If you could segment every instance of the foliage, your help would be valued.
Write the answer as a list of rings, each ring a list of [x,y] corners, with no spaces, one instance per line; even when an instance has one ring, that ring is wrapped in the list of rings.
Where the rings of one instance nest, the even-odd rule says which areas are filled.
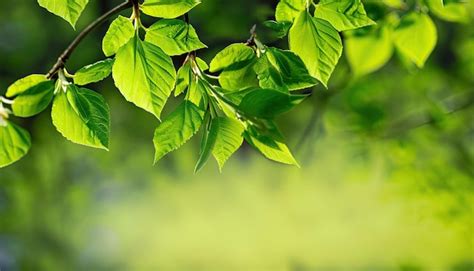
[[[322,0],[318,2],[310,0],[280,0],[275,11],[275,21],[264,22],[280,38],[288,37],[289,51],[265,45],[253,29],[248,42],[231,44],[216,55],[208,65],[197,56],[197,50],[208,48],[200,39],[196,30],[189,22],[188,12],[200,4],[199,0],[145,0],[142,4],[131,0],[126,5],[133,9],[130,18],[119,16],[112,22],[103,40],[102,49],[107,58],[80,69],[73,75],[65,70],[65,59],[60,59],[58,69],[47,75],[30,75],[12,84],[6,94],[11,100],[2,97],[0,105],[0,133],[2,137],[0,166],[9,165],[24,156],[30,147],[29,134],[9,121],[10,114],[19,117],[30,117],[46,109],[52,101],[52,122],[63,136],[75,143],[108,150],[110,126],[109,108],[104,98],[92,90],[79,87],[103,80],[111,74],[118,89],[125,99],[159,119],[172,92],[183,98],[181,104],[163,120],[154,133],[155,163],[166,154],[180,147],[202,130],[201,151],[195,170],[200,170],[211,156],[215,157],[221,169],[230,156],[238,149],[244,140],[268,158],[281,163],[298,165],[274,121],[276,117],[290,110],[306,98],[305,91],[320,83],[326,88],[344,50],[355,77],[359,77],[375,71],[385,65],[396,50],[408,65],[423,67],[437,43],[437,30],[430,15],[452,22],[464,22],[468,20],[467,7],[464,3],[435,1],[375,1],[377,13],[369,14],[361,0]],[[74,27],[87,4],[88,0],[37,0],[41,6],[66,20]],[[183,65],[176,71],[171,56],[187,55]],[[148,28],[142,22],[143,14],[159,19]],[[5,109],[3,104],[11,104],[12,110]],[[15,139],[8,143],[7,138]]]
[[[30,131],[33,146],[21,161],[0,170],[0,265],[2,270],[165,270],[258,270],[262,269],[283,270],[474,270],[472,220],[474,202],[474,146],[472,142],[474,105],[474,29],[465,24],[445,22],[430,12],[438,33],[437,45],[422,69],[402,58],[393,41],[388,63],[372,74],[353,77],[347,59],[347,30],[342,34],[343,54],[329,81],[327,90],[320,84],[311,88],[313,94],[286,114],[274,119],[301,167],[283,166],[266,160],[246,142],[234,141],[233,148],[239,147],[220,174],[214,165],[214,153],[198,175],[192,172],[200,155],[199,142],[205,127],[178,150],[166,156],[153,166],[153,132],[159,122],[154,115],[126,102],[111,78],[84,87],[101,93],[109,105],[111,116],[111,135],[108,152],[84,147],[63,139],[51,122],[50,107],[40,114],[30,118],[20,118],[9,112],[9,120]],[[38,7],[36,1],[16,0],[14,7],[6,0],[0,14],[0,96],[18,78],[50,67],[75,34],[67,22]],[[207,65],[217,53],[231,43],[246,42],[251,24],[272,19],[277,0],[206,0],[189,14],[193,26],[209,49],[197,51],[196,63],[209,74]],[[67,62],[66,68],[75,75],[84,65],[106,59],[99,49],[108,24],[87,36]],[[187,90],[190,64],[182,66],[184,56],[173,56],[178,83],[162,113],[163,121],[180,105]],[[400,15],[413,10],[404,0],[363,0],[365,11],[373,21],[381,24],[382,15],[396,10]],[[108,11],[123,0],[91,0],[76,26],[79,31],[97,16]],[[286,38],[278,39],[280,32],[258,25],[258,38],[270,47],[288,50]],[[366,52],[366,61],[379,55],[379,51],[371,49]],[[143,15],[143,25],[150,26],[157,20]],[[240,134],[244,130],[239,121],[230,131]],[[120,13],[126,20],[131,15],[125,10]],[[294,94],[309,93],[311,89],[301,89]],[[406,6],[402,8],[392,7],[398,2]],[[381,2],[393,4],[385,9]],[[289,28],[293,22],[279,24]]]

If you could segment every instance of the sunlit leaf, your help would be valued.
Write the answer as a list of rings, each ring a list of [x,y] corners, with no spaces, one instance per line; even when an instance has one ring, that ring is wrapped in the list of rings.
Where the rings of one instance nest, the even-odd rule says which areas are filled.
[[[423,67],[426,61],[436,46],[437,40],[437,32],[436,27],[430,17],[426,14],[412,13],[402,18],[400,24],[394,33],[394,40],[397,50],[412,61],[419,67]]]
[[[179,148],[183,145],[194,135],[198,132],[202,124],[204,112],[194,104],[188,101],[185,101],[180,105],[168,116],[162,122],[155,131],[154,139],[155,153],[155,163],[168,153]]]
[[[218,129],[216,141],[213,148],[212,153],[218,164],[221,171],[223,167],[227,160],[231,157],[233,153],[237,151],[243,142],[243,136],[244,128],[242,124],[238,121],[230,118],[224,117],[219,117],[213,121],[218,123]]]
[[[77,71],[74,75],[74,83],[78,85],[86,85],[91,83],[98,82],[106,78],[111,74],[114,61],[113,59],[106,59],[86,66]]]
[[[41,112],[48,107],[52,100],[54,91],[54,83],[51,81],[45,81],[38,84],[19,94],[15,99],[12,105],[12,109],[15,116],[22,117],[30,117],[35,115]]]
[[[211,119],[209,124],[205,131],[204,131],[202,140],[201,145],[200,155],[195,167],[195,173],[201,170],[206,164],[210,157],[215,146],[220,127],[219,121],[216,117],[215,119]]]
[[[45,75],[39,74],[33,74],[18,80],[8,87],[6,94],[7,97],[12,97],[18,95],[39,84],[48,80]]]
[[[188,12],[202,2],[199,0],[145,0],[141,7],[142,11],[146,14],[151,16],[163,18],[170,18],[170,19],[178,17]]]
[[[189,85],[192,75],[191,61],[187,61],[187,62],[183,64],[177,73],[175,89],[175,96],[177,96],[183,92]],[[206,62],[199,58],[195,59],[201,71],[205,71],[209,68]]]
[[[366,26],[376,24],[367,15],[361,0],[321,0],[317,6],[315,12],[315,17],[323,19],[329,22],[339,31],[344,31],[358,28]]]
[[[66,87],[66,92],[60,91],[54,99],[52,110],[52,120],[54,125],[61,134],[66,138],[75,143],[91,147],[108,150],[110,125],[110,114],[108,105],[101,95],[93,91],[70,84]]]
[[[328,22],[322,19],[312,17],[307,11],[303,11],[296,19],[290,31],[289,40],[291,50],[301,57],[311,75],[317,79],[325,86],[327,86],[328,81],[337,64],[342,53],[343,46],[339,34],[335,28],[331,26]]]
[[[137,35],[117,52],[116,59],[113,68],[113,77],[117,87],[125,98],[139,107],[153,114],[159,118],[162,110],[175,84],[176,73],[171,58],[167,55],[157,46],[143,41]]]
[[[290,51],[287,51],[275,48],[267,48],[267,49],[264,55],[260,57],[254,68],[258,76],[260,87],[284,90],[297,90],[311,87],[317,84],[318,81],[310,75],[304,63],[297,55]]]
[[[132,39],[135,33],[135,29],[133,25],[131,20],[122,16],[118,16],[111,24],[104,37],[102,43],[102,49],[105,55],[108,57],[113,55],[123,46],[131,39]]]
[[[230,45],[218,53],[212,60],[210,64],[210,72],[216,72],[222,70],[231,66],[232,65],[237,65],[241,63],[246,63],[256,58],[255,51],[250,47],[242,43],[239,43]]]
[[[62,18],[70,23],[75,28],[76,23],[86,6],[89,0],[38,0],[39,5],[54,14]]]
[[[258,86],[258,79],[256,74],[254,70],[254,66],[257,60],[255,57],[254,59],[244,62],[234,64],[223,70],[219,76],[219,82],[222,87],[228,90],[238,90]]]
[[[426,0],[430,9],[430,11],[438,17],[444,20],[452,22],[466,23],[469,21],[470,17],[467,5],[468,1],[456,0],[449,1],[439,0]]]
[[[301,11],[305,10],[307,0],[281,0],[278,4],[276,8],[276,10],[275,17],[278,22],[281,22],[286,21],[291,22],[299,15]]]
[[[404,7],[405,3],[404,4],[404,0],[383,0],[383,3],[388,6],[392,8],[400,8]]]
[[[54,90],[54,83],[47,79],[45,75],[33,74],[18,80],[11,85],[7,90],[6,97],[12,97],[17,96],[14,101],[12,108],[14,115],[21,117],[31,117],[43,111],[48,106],[52,99]]]
[[[281,135],[272,122],[270,129],[263,131],[253,126],[248,127],[244,134],[245,140],[252,146],[263,154],[267,158],[274,161],[286,164],[299,166],[291,152],[285,143],[284,143]]]
[[[29,133],[24,129],[9,121],[5,121],[4,124],[0,124],[0,168],[5,167],[19,160],[27,154],[31,146],[31,139]]]
[[[362,76],[373,72],[381,68],[389,61],[393,54],[394,46],[392,40],[392,30],[386,26],[381,26],[381,27],[363,34],[351,33],[345,36],[345,53],[352,71],[356,77]]]
[[[253,69],[255,62],[256,64],[257,58],[254,49],[242,43],[236,43],[238,44],[233,44],[220,51],[213,59],[210,64],[210,71],[215,72],[223,70],[219,77],[219,82],[223,88],[230,90],[237,90],[258,85],[257,77]]]
[[[145,40],[160,47],[167,55],[179,55],[198,50],[207,47],[206,45],[201,42],[193,26],[181,20],[173,19],[162,19],[151,26],[147,31]]]

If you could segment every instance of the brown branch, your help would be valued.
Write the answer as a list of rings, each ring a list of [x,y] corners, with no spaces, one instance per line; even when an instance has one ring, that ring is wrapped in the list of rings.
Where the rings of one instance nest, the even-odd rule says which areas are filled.
[[[123,10],[130,8],[139,2],[136,0],[128,0],[112,9],[98,18],[90,24],[81,32],[79,34],[70,44],[59,57],[57,61],[46,75],[48,79],[52,78],[60,69],[64,68],[65,64],[73,52],[85,37],[93,30],[98,26],[107,21],[110,17]]]

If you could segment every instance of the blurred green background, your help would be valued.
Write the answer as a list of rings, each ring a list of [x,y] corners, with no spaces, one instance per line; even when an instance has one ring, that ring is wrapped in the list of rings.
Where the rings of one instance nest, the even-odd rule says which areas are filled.
[[[56,132],[47,112],[28,120],[14,119],[32,133],[33,147],[27,157],[10,167],[0,170],[0,270],[292,270],[474,270],[474,143],[474,29],[471,24],[453,24],[436,20],[440,41],[423,71],[408,68],[396,57],[380,71],[358,80],[352,80],[346,60],[341,60],[327,90],[317,89],[313,96],[295,110],[281,117],[279,123],[301,165],[300,169],[272,163],[245,145],[229,162],[221,175],[213,161],[199,174],[192,174],[200,143],[195,140],[153,167],[152,136],[158,122],[153,116],[126,103],[110,79],[90,87],[102,93],[110,104],[112,116],[112,135],[110,152],[89,149],[69,143]],[[45,73],[68,43],[76,34],[66,22],[42,9],[32,0],[0,1],[0,95],[15,80],[31,73]],[[230,43],[245,41],[253,24],[259,23],[258,32],[266,43],[286,48],[286,40],[276,40],[260,24],[271,17],[277,1],[253,0],[205,0],[189,15],[200,36],[210,48],[197,54],[207,60]],[[106,24],[84,40],[67,65],[70,72],[102,58],[101,39],[106,29]],[[78,30],[122,0],[92,1],[79,21]],[[144,23],[148,25],[153,21],[145,18]],[[168,110],[177,103],[171,101]]]

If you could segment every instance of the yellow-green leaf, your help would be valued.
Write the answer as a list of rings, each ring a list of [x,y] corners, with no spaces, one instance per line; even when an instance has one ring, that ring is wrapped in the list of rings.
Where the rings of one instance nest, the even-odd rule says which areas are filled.
[[[301,11],[305,10],[307,0],[281,0],[278,4],[276,8],[276,10],[275,17],[278,22],[282,22],[284,21],[291,22],[299,15]]]
[[[154,139],[155,153],[155,163],[157,162],[168,153],[179,148],[183,145],[194,135],[198,132],[202,124],[204,112],[198,107],[191,102],[185,101],[180,105],[168,116],[162,122],[155,131]]]
[[[426,0],[430,9],[430,11],[438,17],[444,20],[452,22],[465,23],[469,22],[470,18],[468,7],[468,1],[455,1],[433,0]]]
[[[302,58],[311,76],[317,79],[326,87],[330,77],[342,54],[342,42],[338,32],[329,22],[319,18],[313,18],[307,11],[303,11],[296,19],[290,31],[289,37],[290,49]]]
[[[113,76],[115,84],[125,98],[139,107],[153,114],[159,119],[162,110],[174,86],[176,74],[171,58],[166,55],[158,46],[142,41],[137,35],[117,52],[116,59],[113,68]]]
[[[231,66],[232,65],[237,65],[241,63],[245,63],[251,60],[255,59],[256,55],[254,50],[250,47],[242,43],[235,43],[237,44],[232,44],[228,46],[218,53],[212,60],[210,64],[210,72],[216,72],[222,70]]]
[[[227,160],[239,149],[243,142],[243,136],[244,128],[242,124],[238,121],[230,118],[224,117],[220,117],[214,120],[218,123],[218,129],[216,141],[212,150],[212,153],[217,162],[219,166],[220,172],[222,169]]]
[[[428,15],[419,13],[412,13],[402,18],[401,22],[394,32],[394,40],[397,50],[413,62],[419,67],[423,67],[426,61],[436,46],[437,40],[437,33],[436,26]]]
[[[102,49],[105,55],[108,57],[113,55],[133,37],[135,33],[135,30],[131,20],[122,16],[118,16],[111,24],[109,28],[106,33],[102,42]]]
[[[355,33],[348,33],[345,37],[345,53],[350,66],[355,76],[358,77],[371,73],[381,68],[389,61],[393,54],[394,46],[392,40],[392,30],[387,26],[382,26],[379,28],[373,29],[373,30],[363,34]]]
[[[54,99],[52,110],[52,120],[54,125],[61,134],[66,138],[75,143],[91,147],[108,150],[110,125],[110,113],[108,105],[101,95],[93,91],[70,84],[66,87],[66,92],[60,91]]]
[[[86,85],[92,83],[98,82],[106,78],[111,74],[112,70],[112,66],[114,62],[114,59],[106,59],[86,66],[77,71],[74,75],[74,83],[78,85]]]
[[[151,26],[148,29],[145,40],[160,47],[166,54],[174,56],[175,55],[180,55],[208,47],[201,42],[193,26],[181,20],[173,19],[162,19]]]
[[[286,164],[299,166],[288,147],[283,141],[283,139],[280,133],[276,128],[276,127],[273,123],[269,123],[271,127],[264,131],[254,126],[249,126],[244,134],[245,140],[252,146],[263,154],[267,158],[274,161]]]
[[[141,7],[142,11],[146,14],[151,16],[163,18],[176,18],[188,12],[202,2],[199,0],[145,0]]]
[[[89,1],[90,0],[38,0],[39,5],[54,14],[62,18],[70,23],[73,28],[75,28],[76,23]]]
[[[48,80],[45,75],[39,74],[33,74],[18,80],[8,87],[6,94],[7,97],[12,97],[18,95],[39,84]]]
[[[4,124],[0,124],[0,168],[5,167],[19,160],[27,154],[31,146],[31,140],[30,136],[28,132],[22,128],[9,121],[5,121]]]
[[[44,81],[28,89],[27,91],[23,92],[16,97],[12,105],[12,109],[15,116],[22,117],[30,117],[38,114],[48,107],[53,97],[54,89],[54,83],[51,81]]]
[[[361,0],[321,0],[317,6],[315,12],[315,17],[323,19],[329,22],[339,31],[344,31],[359,28],[370,25],[374,25],[376,23],[368,17],[365,10]]]

